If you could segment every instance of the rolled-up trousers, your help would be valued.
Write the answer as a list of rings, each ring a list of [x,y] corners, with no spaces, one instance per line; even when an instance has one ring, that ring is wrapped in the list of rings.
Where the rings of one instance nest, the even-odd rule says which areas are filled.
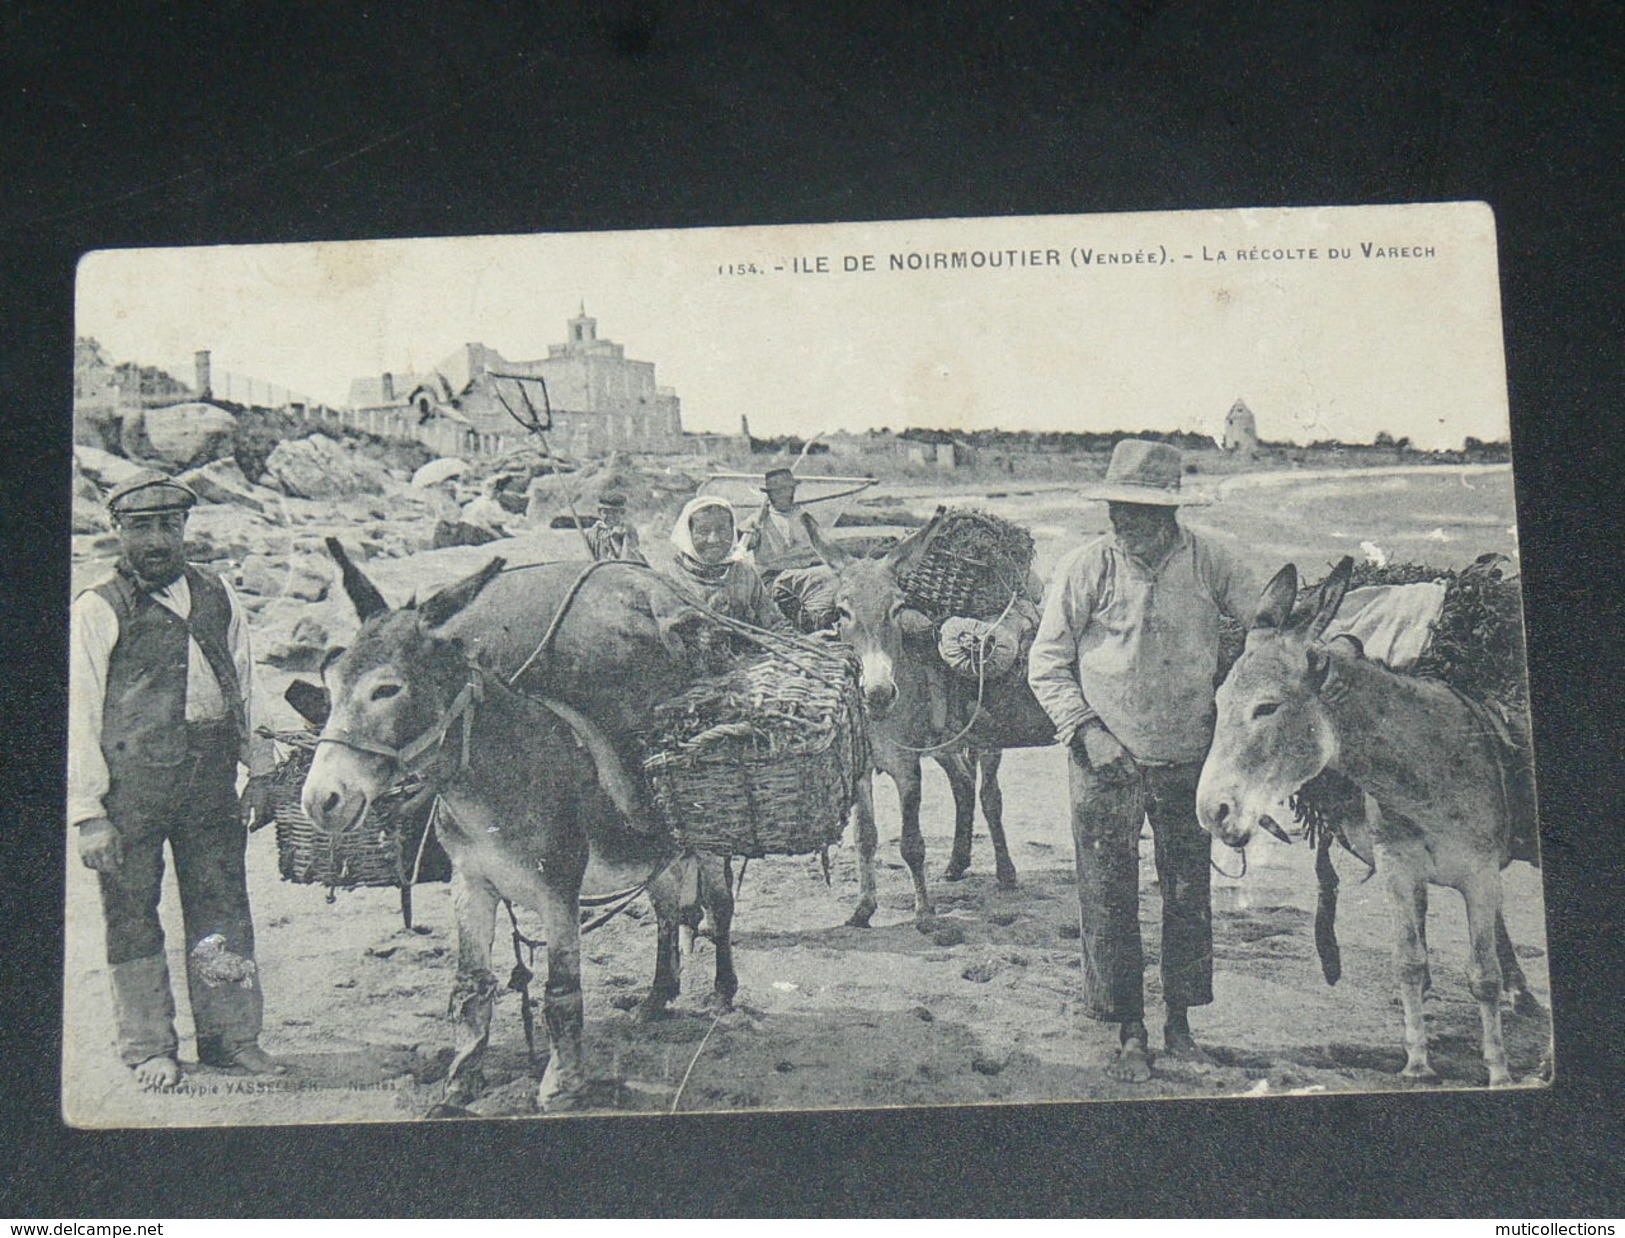
[[[192,954],[204,939],[219,934],[219,948],[250,965],[254,957],[254,939],[246,886],[245,861],[246,835],[234,787],[239,744],[233,727],[188,724],[187,758],[177,766],[122,768],[116,771],[106,802],[109,817],[121,838],[125,855],[117,872],[99,874],[120,1056],[130,1066],[178,1050],[172,997],[159,912],[166,840],[173,854],[187,945],[189,998],[201,1060],[221,1060],[259,1037],[262,1020],[262,996],[257,974],[239,965],[243,978],[223,978],[218,968],[198,969]]]
[[[1211,842],[1196,818],[1195,795],[1201,764],[1140,765],[1137,776],[1121,784],[1102,780],[1076,750],[1069,749],[1071,806],[1080,914],[1084,1013],[1097,1020],[1120,1023],[1144,1019],[1144,961],[1139,912],[1139,840],[1143,821],[1150,818],[1162,907],[1160,970],[1165,1006],[1176,1009],[1212,1003],[1212,940],[1209,855]]]

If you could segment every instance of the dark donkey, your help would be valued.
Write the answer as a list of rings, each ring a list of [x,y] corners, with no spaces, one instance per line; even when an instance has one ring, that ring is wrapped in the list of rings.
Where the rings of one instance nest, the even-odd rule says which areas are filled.
[[[1411,1079],[1433,1080],[1422,1003],[1429,976],[1425,933],[1428,882],[1456,888],[1465,899],[1471,948],[1467,978],[1481,1015],[1483,1056],[1492,1087],[1510,1083],[1499,1008],[1505,986],[1521,1012],[1535,1007],[1502,920],[1501,870],[1508,862],[1515,801],[1496,730],[1481,708],[1435,680],[1399,674],[1366,659],[1355,638],[1321,640],[1348,587],[1353,562],[1346,557],[1315,592],[1306,608],[1295,609],[1299,581],[1289,564],[1267,586],[1243,652],[1217,694],[1218,722],[1198,789],[1198,816],[1208,832],[1234,848],[1245,847],[1258,827],[1285,838],[1274,817],[1292,794],[1326,770],[1337,771],[1364,790],[1364,808],[1341,823],[1351,850],[1372,865],[1392,896],[1407,1058],[1401,1073]],[[1337,976],[1320,942],[1329,981]],[[1330,924],[1317,925],[1317,935],[1330,939]]]
[[[602,728],[564,702],[530,699],[472,657],[468,644],[449,630],[501,573],[501,559],[419,605],[393,610],[335,543],[331,543],[363,625],[352,644],[323,669],[332,708],[302,793],[303,808],[318,827],[337,833],[357,825],[373,799],[409,771],[424,777],[441,799],[436,830],[453,863],[453,901],[458,924],[458,969],[452,1000],[457,1046],[446,1084],[446,1103],[460,1106],[477,1095],[497,984],[490,965],[498,900],[510,900],[540,912],[548,952],[542,1006],[551,1052],[537,1097],[541,1109],[564,1109],[580,1102],[587,1082],[582,1053],[579,905],[581,892],[632,889],[647,884],[663,926],[656,989],[649,1002],[657,1009],[675,992],[675,976],[662,978],[681,902],[676,847],[664,830],[650,824],[645,805]],[[732,971],[724,923],[718,946],[719,990],[731,997]]]
[[[925,876],[925,848],[920,822],[922,754],[936,759],[949,779],[955,803],[955,838],[946,876],[955,881],[969,869],[978,772],[981,776],[981,802],[994,849],[997,879],[1002,886],[1014,886],[1017,877],[1004,833],[998,774],[1003,748],[1052,744],[1053,727],[1032,696],[1023,673],[1015,671],[978,701],[956,701],[943,726],[933,719],[932,696],[952,696],[949,672],[932,643],[928,651],[905,639],[901,618],[908,605],[900,582],[929,541],[945,513],[940,507],[929,523],[876,559],[854,557],[823,539],[815,523],[807,522],[809,536],[823,561],[835,574],[834,602],[839,633],[858,658],[875,770],[891,775],[898,789],[902,814],[901,853],[914,881],[916,917],[928,917],[933,910]],[[877,841],[871,776],[861,782],[856,808],[861,898],[848,923],[866,927],[877,906],[874,861]]]

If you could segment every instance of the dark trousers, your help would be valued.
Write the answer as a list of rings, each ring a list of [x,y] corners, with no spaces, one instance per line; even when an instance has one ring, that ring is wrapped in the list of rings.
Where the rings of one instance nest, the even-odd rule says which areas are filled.
[[[245,874],[246,833],[234,790],[238,743],[232,727],[188,727],[188,756],[179,766],[117,768],[105,805],[123,843],[124,859],[116,872],[99,875],[121,1057],[130,1064],[177,1050],[171,995],[158,910],[164,874],[164,845],[167,840],[174,859],[187,944],[189,996],[201,1059],[219,1058],[257,1040],[262,1024],[262,995],[253,969],[254,941]]]
[[[1161,976],[1165,1005],[1173,1010],[1212,1002],[1212,942],[1209,859],[1210,840],[1197,821],[1194,798],[1201,765],[1141,766],[1137,777],[1119,785],[1101,780],[1077,750],[1069,750],[1071,804],[1080,912],[1084,1013],[1097,1020],[1117,1023],[1144,1020],[1143,954],[1139,914],[1139,840],[1142,823],[1148,816],[1154,833],[1155,859],[1162,899]]]

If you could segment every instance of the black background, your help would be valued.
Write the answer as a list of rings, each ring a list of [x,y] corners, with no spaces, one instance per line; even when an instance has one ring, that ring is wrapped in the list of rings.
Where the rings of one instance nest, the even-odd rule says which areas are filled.
[[[5,362],[0,414],[4,466],[5,798],[0,834],[4,1000],[0,1007],[0,1215],[46,1219],[207,1215],[904,1214],[1621,1216],[1620,857],[1619,478],[1622,70],[1619,24],[1606,7],[1221,5],[1198,11],[1158,3],[992,6],[675,6],[644,2],[404,9],[291,1],[274,6],[10,4],[2,13]],[[1455,199],[1487,199],[1497,214],[1543,813],[1559,1078],[1546,1092],[581,1121],[127,1133],[70,1132],[59,1121],[61,830],[73,268],[89,248],[563,230]]]

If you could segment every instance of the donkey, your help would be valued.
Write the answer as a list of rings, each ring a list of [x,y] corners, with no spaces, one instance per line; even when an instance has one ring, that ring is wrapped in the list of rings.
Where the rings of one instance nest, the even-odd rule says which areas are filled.
[[[551,1053],[536,1096],[538,1107],[547,1112],[578,1106],[586,1093],[578,907],[583,889],[620,889],[647,884],[662,920],[675,923],[677,898],[673,840],[646,821],[601,732],[569,707],[527,698],[469,657],[463,641],[444,632],[504,567],[500,558],[421,604],[393,610],[338,547],[345,587],[364,623],[348,650],[334,650],[322,672],[332,706],[302,791],[302,808],[318,827],[336,834],[357,826],[374,799],[408,771],[423,777],[441,799],[435,829],[453,864],[453,901],[458,927],[458,966],[451,1001],[456,1043],[443,1103],[458,1108],[479,1094],[497,983],[490,966],[498,900],[505,898],[541,913],[548,964],[542,1006]]]
[[[1501,869],[1508,863],[1511,813],[1498,737],[1478,707],[1437,681],[1395,673],[1367,659],[1351,636],[1321,642],[1349,584],[1353,561],[1345,557],[1294,616],[1299,580],[1292,564],[1283,568],[1266,587],[1242,654],[1217,694],[1218,724],[1198,786],[1198,816],[1207,832],[1234,848],[1245,847],[1257,827],[1282,837],[1274,815],[1301,786],[1330,768],[1362,787],[1372,811],[1348,833],[1351,849],[1372,864],[1393,899],[1401,1005],[1404,1013],[1407,1080],[1434,1081],[1421,1003],[1428,978],[1425,926],[1428,882],[1455,888],[1465,899],[1470,940],[1469,987],[1481,1010],[1482,1052],[1492,1087],[1510,1084],[1500,1009],[1504,978],[1528,996],[1501,919]]]
[[[877,559],[857,558],[823,539],[815,522],[805,521],[814,548],[835,575],[834,601],[839,635],[853,650],[859,662],[874,770],[891,775],[898,789],[902,813],[901,853],[914,882],[916,918],[934,914],[925,875],[925,849],[920,823],[921,755],[930,755],[947,774],[955,802],[955,838],[946,877],[957,881],[969,869],[978,772],[981,776],[981,802],[994,848],[997,880],[1001,886],[1014,887],[1018,877],[1009,853],[1002,817],[1002,792],[997,779],[1004,746],[1053,742],[1052,726],[1040,737],[1023,737],[1007,732],[979,745],[978,734],[986,719],[949,717],[946,728],[932,719],[931,697],[947,695],[949,671],[934,651],[917,651],[905,637],[900,616],[907,606],[900,580],[929,542],[944,513],[940,508],[931,521]],[[871,775],[861,781],[855,809],[861,897],[847,924],[866,928],[877,906],[874,862],[877,839]]]

